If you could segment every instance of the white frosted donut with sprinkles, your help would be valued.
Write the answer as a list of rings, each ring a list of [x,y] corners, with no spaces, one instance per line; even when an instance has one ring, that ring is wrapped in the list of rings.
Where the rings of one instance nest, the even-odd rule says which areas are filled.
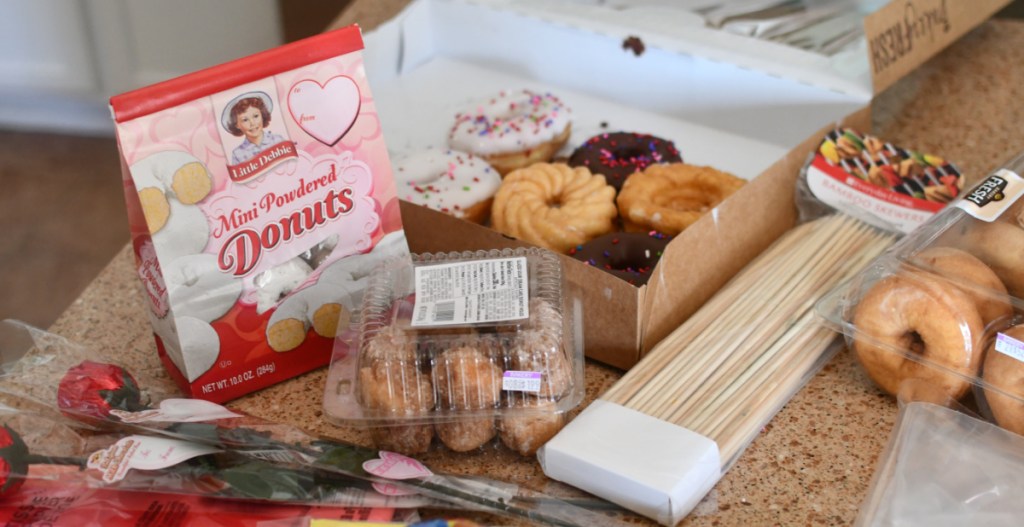
[[[483,158],[503,175],[534,163],[550,161],[569,138],[571,126],[570,116],[571,110],[557,97],[552,94],[523,89],[518,91],[503,91],[488,99],[474,103],[456,114],[455,122],[449,134],[449,144],[453,149],[472,153]]]
[[[396,162],[394,176],[400,198],[459,218],[483,224],[489,217],[493,197],[501,183],[501,175],[483,159],[464,152],[431,148],[414,153]]]

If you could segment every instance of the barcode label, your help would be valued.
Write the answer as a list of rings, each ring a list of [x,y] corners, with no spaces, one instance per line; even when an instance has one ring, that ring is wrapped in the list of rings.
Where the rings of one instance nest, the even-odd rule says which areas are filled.
[[[515,257],[415,267],[415,302],[412,326],[416,327],[484,323],[527,319],[529,315],[529,288],[527,257]]]
[[[523,392],[538,393],[541,387],[542,373],[538,372],[508,370],[503,373],[502,385],[502,389],[506,391],[518,391]]]
[[[998,333],[994,348],[999,352],[1014,358],[1019,361],[1024,362],[1024,343],[1003,333]]]
[[[435,308],[434,319],[435,322],[450,322],[454,320],[455,316],[455,302],[450,302],[438,303]]]

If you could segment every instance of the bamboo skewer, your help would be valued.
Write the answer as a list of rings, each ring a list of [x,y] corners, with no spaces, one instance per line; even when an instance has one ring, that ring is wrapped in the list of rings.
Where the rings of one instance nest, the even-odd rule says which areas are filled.
[[[769,326],[760,327],[753,322],[756,318],[751,310],[767,304],[758,304],[755,297],[754,302],[747,301],[732,304],[726,311],[727,315],[717,317],[721,323],[712,331],[706,331],[696,340],[683,348],[701,350],[701,346],[711,346],[711,352],[701,352],[705,360],[693,366],[690,361],[680,361],[681,367],[689,370],[679,379],[680,372],[673,370],[661,376],[661,383],[652,383],[647,388],[647,393],[657,394],[662,403],[659,408],[652,409],[651,414],[657,416],[661,415],[665,406],[679,400],[688,399],[707,382],[708,378],[727,366],[726,361],[732,359],[739,360],[734,351],[750,338],[752,332],[762,331],[766,334],[777,329]],[[781,295],[784,302],[795,291],[803,279],[808,268],[805,264],[814,259],[825,243],[826,254],[834,254],[833,245],[844,238],[834,227],[845,227],[844,222],[827,221],[810,236],[803,238],[806,242],[796,253],[797,273],[793,273],[781,280],[769,280],[769,276],[776,276],[778,266],[771,260],[764,260],[765,264],[752,269],[751,275],[761,278],[763,272],[770,273],[755,283],[753,291],[759,291],[767,298],[777,298]],[[646,411],[645,400],[630,401],[629,406]],[[663,398],[664,383],[670,383],[678,389]],[[729,346],[725,350],[720,346]],[[751,290],[747,290],[748,297]]]
[[[855,273],[892,243],[893,236],[879,232],[857,220],[843,215],[833,215],[795,227],[753,261],[695,314],[660,343],[601,398],[695,431],[717,442],[724,467],[733,460],[768,418],[798,389],[834,339],[834,333],[818,324],[812,309],[819,298],[838,283]]]
[[[836,278],[835,273],[842,263],[861,252],[859,243],[849,247],[846,251],[834,253],[822,268],[818,268],[811,280],[808,273],[800,275],[803,281],[797,295],[791,295],[777,304],[764,304],[764,309],[774,311],[765,315],[762,334],[766,336],[784,334],[793,326],[792,316],[810,312],[815,302],[835,284]],[[751,354],[758,354],[758,346],[740,341],[737,348],[748,351],[733,354],[730,358],[730,367],[724,371],[717,372],[718,382],[702,390],[704,394],[722,395],[723,385],[735,383],[738,377],[751,368],[757,368],[776,351],[771,347],[764,347],[764,351],[759,357]],[[684,402],[667,420],[674,422],[679,416],[705,406],[715,408],[706,398],[694,397]],[[792,306],[796,309],[773,309],[777,306]],[[753,343],[765,342],[762,338]],[[724,334],[725,339],[731,337]]]
[[[687,341],[716,320],[714,314],[739,300],[747,286],[752,285],[754,281],[749,274],[741,274],[710,300],[679,328],[665,339]],[[617,383],[602,396],[607,400],[622,404],[634,397],[639,390],[644,387],[653,375],[660,371],[676,356],[668,353],[657,354],[655,347],[644,360],[649,362],[646,368],[633,368]],[[770,247],[760,256],[750,264],[755,266],[758,261],[788,254],[788,249],[798,240],[798,236],[787,236]],[[795,228],[792,232],[806,230],[810,224],[804,224]]]
[[[648,371],[661,374],[661,378],[670,378],[671,374],[683,368],[695,371],[707,371],[707,365],[694,366],[686,354],[659,353],[659,349],[669,348],[678,349],[683,342],[691,342],[700,335],[707,336],[717,334],[722,328],[733,327],[736,323],[732,317],[721,317],[722,312],[728,313],[734,317],[743,315],[731,310],[731,306],[736,305],[747,292],[755,288],[762,276],[755,272],[743,272],[710,302],[697,312],[697,321],[693,318],[671,334],[647,355],[652,359],[658,355],[671,360],[657,368],[654,364]],[[756,259],[748,269],[759,269],[765,266],[764,262],[773,262],[780,258],[787,263],[799,256],[791,250],[802,237],[803,232],[812,228],[814,224],[805,224],[792,231],[773,247],[778,246],[778,250],[769,249],[767,256]],[[651,398],[659,394],[658,388],[648,380],[638,387],[639,391],[635,396],[622,400],[623,404],[628,400],[631,407],[641,407]],[[638,368],[634,367],[629,373],[637,372]],[[624,378],[620,384],[631,382]],[[785,284],[772,283],[781,287]]]

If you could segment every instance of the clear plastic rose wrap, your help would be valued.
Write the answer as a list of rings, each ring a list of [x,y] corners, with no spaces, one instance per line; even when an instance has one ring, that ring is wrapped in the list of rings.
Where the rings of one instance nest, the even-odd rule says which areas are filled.
[[[165,441],[178,441],[213,455],[213,459],[230,458],[230,474],[240,474],[232,489],[259,499],[287,498],[289,494],[303,495],[305,501],[316,501],[329,495],[331,488],[317,483],[346,481],[365,492],[374,492],[384,497],[415,496],[417,506],[478,510],[564,526],[606,524],[615,520],[555,498],[521,491],[517,486],[493,480],[436,474],[417,460],[390,452],[314,437],[291,425],[271,422],[206,401],[180,398],[165,380],[126,370],[117,360],[57,335],[9,320],[1,325],[8,338],[0,337],[0,342],[11,342],[19,338],[28,344],[20,354],[17,344],[5,344],[3,372],[0,376],[0,392],[24,415],[34,412],[56,418],[57,411],[81,429],[110,434],[121,442],[127,437],[145,437]],[[146,490],[158,490],[157,480],[149,479],[138,485]],[[213,487],[196,487],[196,492],[214,495]]]

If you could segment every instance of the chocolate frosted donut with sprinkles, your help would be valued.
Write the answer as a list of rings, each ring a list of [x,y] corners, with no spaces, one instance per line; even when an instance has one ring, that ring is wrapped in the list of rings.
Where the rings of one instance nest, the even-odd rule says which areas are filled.
[[[571,127],[570,115],[571,111],[559,98],[551,94],[524,89],[517,91],[503,91],[492,97],[469,105],[455,115],[455,122],[449,134],[449,145],[452,149],[468,152],[483,158],[503,176],[513,170],[537,163],[550,161],[569,138]]]
[[[396,160],[394,174],[398,197],[406,201],[477,223],[484,223],[489,218],[493,197],[501,183],[501,175],[484,160],[468,153],[445,149],[429,148]]]
[[[585,166],[593,173],[604,175],[608,184],[612,185],[618,192],[628,177],[634,173],[641,171],[652,164],[682,162],[681,154],[672,142],[652,135],[629,132],[613,132],[593,136],[573,151],[567,163],[571,166]]]
[[[601,236],[570,250],[570,255],[576,259],[603,270],[637,286],[646,284],[652,271],[670,241],[670,237],[655,230],[647,233],[633,232],[617,232]]]

